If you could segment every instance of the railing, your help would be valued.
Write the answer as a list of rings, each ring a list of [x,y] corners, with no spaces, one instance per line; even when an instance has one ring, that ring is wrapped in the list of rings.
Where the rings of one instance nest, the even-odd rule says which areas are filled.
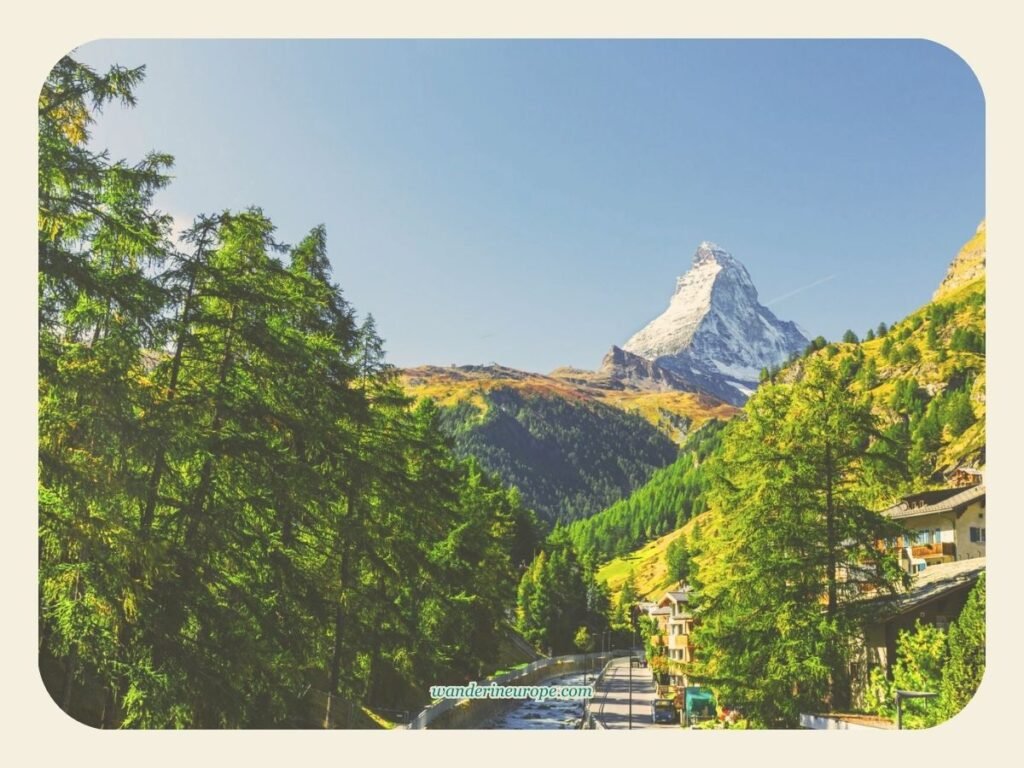
[[[910,552],[913,557],[942,556],[950,556],[955,557],[956,551],[956,545],[952,542],[937,542],[927,544],[909,545]],[[896,550],[901,550],[906,551],[907,547],[897,547]]]

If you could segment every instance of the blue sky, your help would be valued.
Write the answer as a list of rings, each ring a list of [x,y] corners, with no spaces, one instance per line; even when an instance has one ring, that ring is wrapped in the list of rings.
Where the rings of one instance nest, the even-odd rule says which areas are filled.
[[[747,265],[761,296],[776,314],[828,339],[898,319],[927,301],[954,255],[984,216],[984,101],[971,69],[951,51],[927,41],[324,41],[122,40],[87,43],[75,55],[93,66],[147,64],[147,76],[133,110],[108,107],[93,130],[93,143],[131,161],[152,148],[176,155],[175,181],[158,199],[159,207],[186,221],[198,213],[258,205],[276,222],[281,240],[294,243],[319,222],[326,224],[335,279],[360,313],[374,312],[393,364],[497,363],[544,373],[562,364],[594,369],[613,343],[620,344],[662,310],[701,239],[715,241]]]

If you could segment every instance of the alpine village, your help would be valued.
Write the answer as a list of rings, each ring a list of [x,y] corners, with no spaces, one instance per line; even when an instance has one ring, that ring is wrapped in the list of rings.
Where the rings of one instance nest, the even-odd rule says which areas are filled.
[[[90,125],[104,105],[133,106],[144,68],[93,69],[67,56],[53,68],[39,99],[39,668],[49,696],[71,717],[94,728],[236,728],[925,729],[953,717],[972,699],[985,668],[986,487],[985,482],[985,223],[936,256],[933,299],[912,313],[830,339],[810,336],[763,305],[740,255],[707,240],[685,255],[666,310],[587,370],[565,367],[542,374],[493,365],[396,368],[388,364],[372,315],[360,316],[331,277],[326,230],[316,224],[298,244],[279,243],[270,216],[258,207],[200,214],[180,237],[152,200],[171,180],[172,156],[158,153],[118,162],[89,144]],[[590,699],[536,701],[430,697],[430,687],[472,683],[593,685]]]

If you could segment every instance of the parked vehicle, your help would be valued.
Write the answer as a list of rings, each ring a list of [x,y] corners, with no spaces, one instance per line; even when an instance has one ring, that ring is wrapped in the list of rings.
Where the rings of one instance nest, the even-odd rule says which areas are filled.
[[[652,722],[655,724],[675,724],[679,722],[679,714],[674,702],[672,699],[662,699],[653,701],[651,706],[652,712]]]

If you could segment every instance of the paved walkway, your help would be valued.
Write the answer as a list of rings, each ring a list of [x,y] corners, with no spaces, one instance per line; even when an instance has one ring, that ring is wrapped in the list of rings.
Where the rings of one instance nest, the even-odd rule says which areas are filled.
[[[629,657],[613,660],[591,702],[590,709],[594,717],[609,729],[624,729],[629,727],[630,677]],[[651,704],[656,695],[656,687],[649,668],[632,668],[632,729],[652,727]]]

